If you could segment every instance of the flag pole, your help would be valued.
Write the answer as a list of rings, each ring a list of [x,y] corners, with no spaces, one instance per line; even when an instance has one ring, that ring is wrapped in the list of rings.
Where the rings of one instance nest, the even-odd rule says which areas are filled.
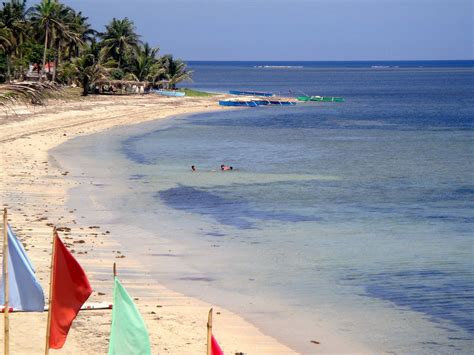
[[[51,319],[52,301],[53,279],[54,258],[55,254],[55,246],[57,233],[56,228],[54,226],[53,233],[52,253],[51,256],[50,277],[49,300],[48,312],[47,325],[46,333],[45,348],[45,355],[49,355],[49,349],[50,331]]]
[[[3,269],[4,291],[4,354],[9,355],[9,295],[8,257],[8,241],[7,222],[8,224],[7,215],[7,210],[8,209],[4,208],[3,219],[3,233],[4,237],[3,246]]]
[[[208,317],[207,328],[207,355],[211,355],[212,334],[212,321],[213,309],[212,307],[209,311]]]

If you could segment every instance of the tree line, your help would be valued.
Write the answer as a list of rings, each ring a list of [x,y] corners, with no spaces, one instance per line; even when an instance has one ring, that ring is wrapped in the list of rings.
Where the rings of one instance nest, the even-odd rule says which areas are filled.
[[[105,31],[101,32],[93,29],[84,14],[56,0],[44,0],[28,8],[26,0],[10,0],[2,3],[0,14],[0,80],[4,82],[23,81],[32,63],[40,81],[50,81],[62,84],[80,84],[84,89],[82,94],[87,95],[88,87],[99,79],[143,81],[149,82],[152,87],[164,81],[173,89],[179,82],[190,79],[191,74],[182,60],[176,59],[171,55],[158,55],[159,49],[151,47],[148,43],[142,42],[133,22],[129,18],[119,19],[114,18],[105,27]],[[48,63],[54,63],[53,71]]]

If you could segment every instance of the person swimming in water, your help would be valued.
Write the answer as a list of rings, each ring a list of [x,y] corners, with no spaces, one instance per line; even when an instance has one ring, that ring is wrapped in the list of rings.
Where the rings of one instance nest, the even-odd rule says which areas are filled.
[[[194,173],[196,170],[195,166],[193,165],[192,164],[191,168]]]
[[[221,170],[224,171],[233,170],[233,167],[231,166],[227,166],[223,164],[221,166]]]

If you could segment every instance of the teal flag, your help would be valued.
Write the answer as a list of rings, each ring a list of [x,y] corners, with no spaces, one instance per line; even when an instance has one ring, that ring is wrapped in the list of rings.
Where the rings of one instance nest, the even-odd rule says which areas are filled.
[[[151,350],[148,333],[144,322],[136,306],[127,292],[115,276],[113,301],[112,322],[109,349],[108,355],[151,355]]]

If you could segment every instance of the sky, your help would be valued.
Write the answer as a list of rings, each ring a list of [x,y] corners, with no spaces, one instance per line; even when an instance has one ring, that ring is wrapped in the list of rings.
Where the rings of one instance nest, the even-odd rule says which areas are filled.
[[[187,60],[377,60],[431,60],[474,59],[474,0],[127,0],[63,0],[62,2],[84,13],[89,19],[94,28],[101,32],[112,17],[133,19],[142,40],[160,48],[160,54],[172,53],[177,57]]]

